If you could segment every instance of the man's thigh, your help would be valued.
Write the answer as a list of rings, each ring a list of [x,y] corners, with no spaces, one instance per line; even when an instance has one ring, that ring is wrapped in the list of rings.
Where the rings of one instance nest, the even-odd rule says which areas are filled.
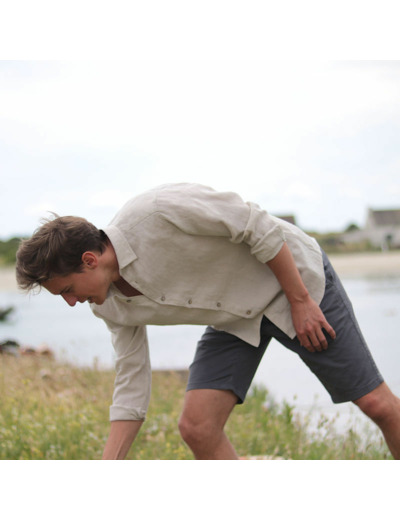
[[[338,403],[356,400],[378,387],[384,381],[374,361],[359,327],[350,301],[340,281],[325,254],[324,263],[326,282],[325,294],[320,306],[327,320],[337,333],[334,341],[327,333],[328,349],[321,352],[309,352],[301,346],[296,337],[293,341],[270,322],[266,325],[268,334],[272,334],[277,340],[291,350],[297,353],[310,369],[319,379],[331,396],[333,402]]]
[[[271,338],[264,337],[262,343],[257,347],[252,346],[235,336],[223,331],[218,331],[208,326],[205,332],[199,341],[193,362],[190,367],[187,390],[208,389],[230,391],[235,395],[238,404],[243,402],[261,360]]]
[[[383,381],[357,323],[351,303],[340,281],[324,253],[324,265],[326,280],[325,294],[320,306],[327,320],[337,333],[334,341],[327,333],[328,349],[321,352],[310,352],[301,346],[297,338],[291,339],[265,317],[261,325],[261,341],[259,347],[253,347],[233,335],[208,327],[198,344],[194,360],[190,368],[187,390],[204,389],[229,390],[237,396],[239,404],[243,402],[264,353],[272,337],[291,350],[299,355],[321,382],[331,396],[333,402],[338,403],[357,400],[379,386]]]

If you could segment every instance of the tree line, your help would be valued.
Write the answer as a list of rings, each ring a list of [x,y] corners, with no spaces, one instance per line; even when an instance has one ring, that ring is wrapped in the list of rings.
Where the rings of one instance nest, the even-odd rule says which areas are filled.
[[[12,265],[15,264],[16,258],[16,254],[21,238],[19,237],[14,237],[6,241],[0,240],[0,266]]]

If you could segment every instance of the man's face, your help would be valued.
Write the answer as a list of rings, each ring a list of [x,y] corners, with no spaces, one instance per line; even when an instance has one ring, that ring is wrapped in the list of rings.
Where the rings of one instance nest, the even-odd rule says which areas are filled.
[[[97,265],[95,268],[84,265],[82,273],[73,273],[66,276],[55,277],[42,284],[48,291],[55,295],[61,295],[70,306],[74,306],[78,302],[83,303],[86,301],[100,305],[103,304],[106,298],[110,284],[110,280],[105,275],[101,267]]]

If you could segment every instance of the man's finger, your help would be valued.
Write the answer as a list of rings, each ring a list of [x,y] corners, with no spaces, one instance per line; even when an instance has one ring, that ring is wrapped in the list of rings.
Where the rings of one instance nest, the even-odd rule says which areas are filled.
[[[317,335],[319,331],[317,331],[317,334],[313,332],[310,333],[309,336],[312,346],[318,351],[320,351],[324,348],[323,347],[319,338]]]
[[[321,329],[320,329],[315,332],[316,333],[312,332],[307,334],[299,335],[299,339],[301,346],[305,348],[310,352],[326,350],[328,347],[328,343],[324,334]],[[334,333],[333,329],[332,330]]]
[[[315,352],[315,349],[311,343],[307,335],[303,334],[305,335],[298,336],[299,341],[301,346],[305,348],[310,352]]]
[[[326,338],[322,330],[320,329],[317,334],[318,335],[318,339],[321,346],[323,350],[326,350],[328,347],[328,343]]]
[[[326,322],[323,327],[326,331],[331,337],[332,339],[336,339],[336,333],[334,329],[332,328],[328,322]]]

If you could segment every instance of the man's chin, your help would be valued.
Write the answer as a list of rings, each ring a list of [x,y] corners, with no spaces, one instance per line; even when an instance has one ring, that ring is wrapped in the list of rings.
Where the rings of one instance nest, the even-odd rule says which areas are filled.
[[[101,297],[96,297],[92,298],[89,298],[88,300],[90,304],[102,305],[105,301],[105,298]]]

